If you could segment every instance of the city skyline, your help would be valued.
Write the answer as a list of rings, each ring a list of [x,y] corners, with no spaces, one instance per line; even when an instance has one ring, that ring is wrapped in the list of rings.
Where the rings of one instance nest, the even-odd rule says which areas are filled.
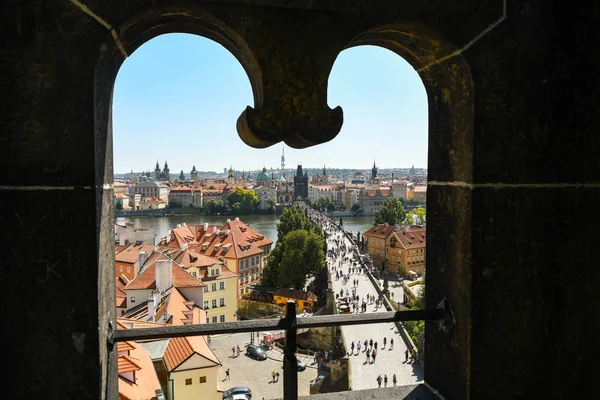
[[[427,95],[417,72],[404,60],[388,50],[370,46],[362,46],[341,52],[333,67],[329,82],[328,102],[331,108],[340,105],[344,110],[344,124],[338,136],[329,142],[315,147],[299,150],[280,143],[265,149],[253,149],[244,144],[238,136],[235,126],[238,117],[247,105],[253,105],[253,96],[248,78],[240,64],[226,49],[208,39],[186,34],[171,34],[158,37],[143,45],[126,60],[120,70],[115,83],[113,107],[114,147],[114,170],[116,174],[153,169],[157,158],[161,169],[166,159],[172,172],[188,172],[194,164],[198,170],[220,172],[231,164],[237,170],[279,169],[282,148],[285,148],[286,169],[301,164],[308,167],[325,165],[331,168],[348,169],[369,169],[375,159],[378,167],[385,169],[401,165],[427,168]]]

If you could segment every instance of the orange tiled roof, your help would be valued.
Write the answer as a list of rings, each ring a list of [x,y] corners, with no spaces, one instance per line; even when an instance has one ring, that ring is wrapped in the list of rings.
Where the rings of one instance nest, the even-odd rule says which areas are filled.
[[[118,372],[121,373],[136,371],[139,371],[141,368],[136,359],[133,358],[129,356],[123,355],[119,356],[118,357]]]
[[[138,261],[139,257],[139,253],[142,252],[150,253],[154,250],[154,246],[150,245],[140,244],[141,245],[130,244],[122,250],[115,255],[115,261],[125,263],[133,264]]]
[[[135,319],[119,317],[117,319],[117,329],[131,329],[152,328],[166,326],[166,324],[157,322],[139,320]],[[133,327],[130,327],[129,324],[133,325]]]
[[[221,365],[220,361],[208,346],[204,337],[200,336],[194,337],[183,337],[170,339],[163,357],[167,371],[171,372],[189,358],[195,354],[197,354],[211,361],[216,365]]]
[[[134,349],[135,348],[133,344],[131,342],[125,341],[127,342],[118,342],[117,344],[118,352],[130,351]]]
[[[385,224],[379,224],[369,229],[369,230],[363,233],[363,236],[367,237],[386,238],[393,232],[398,229],[394,226],[389,225]]]
[[[175,254],[173,259],[181,266],[185,268],[195,267],[200,268],[205,267],[209,267],[218,264],[223,265],[225,262],[217,258],[208,256],[200,253],[192,249],[187,249]]]
[[[423,227],[417,226],[413,226],[405,232],[402,230],[398,230],[394,233],[400,245],[405,249],[409,249],[420,248],[426,247],[426,231]]]
[[[379,189],[365,189],[362,191],[366,194],[370,196],[374,196],[379,192],[385,197],[389,195],[390,193],[390,188],[381,188]]]
[[[143,348],[132,342],[134,347],[130,352],[130,356],[118,356],[118,365],[119,377],[118,381],[119,399],[144,400],[156,399],[156,390],[161,388],[158,378],[151,359],[148,352]],[[135,383],[121,375],[132,371],[135,375]]]
[[[156,260],[167,260],[168,258],[162,254],[155,258],[153,263],[140,272],[137,277],[125,286],[125,290],[140,289],[156,289]],[[172,277],[173,287],[200,287],[205,286],[200,280],[194,277],[175,263],[172,264]]]

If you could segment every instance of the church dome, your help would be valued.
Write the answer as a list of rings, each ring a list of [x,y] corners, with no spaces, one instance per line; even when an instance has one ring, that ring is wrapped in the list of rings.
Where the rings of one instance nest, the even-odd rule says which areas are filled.
[[[267,172],[266,168],[264,166],[263,169],[261,173],[259,173],[256,179],[258,180],[256,181],[263,180],[270,180],[271,178]]]

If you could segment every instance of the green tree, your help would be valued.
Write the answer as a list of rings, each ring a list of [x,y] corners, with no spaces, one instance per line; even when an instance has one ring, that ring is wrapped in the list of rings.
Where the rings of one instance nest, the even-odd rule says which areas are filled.
[[[121,199],[117,199],[116,205],[115,206],[116,210],[120,211],[123,210],[123,200]]]
[[[360,205],[357,203],[352,205],[350,211],[354,214],[352,215],[357,216],[359,213],[361,209]]]
[[[238,208],[233,211],[240,212],[250,212],[254,210],[256,206],[259,202],[259,199],[253,189],[246,190],[241,187],[237,187],[231,192],[230,192],[227,198],[229,204],[231,204],[233,210],[233,206],[237,203],[239,204]]]
[[[325,255],[323,251],[323,238],[319,234],[302,229],[289,232],[284,238],[283,251],[278,271],[278,287],[292,287],[299,290],[303,290],[306,284],[307,278],[315,275],[325,268]]]
[[[392,226],[403,223],[406,218],[406,212],[403,207],[402,203],[399,199],[393,198],[389,198],[384,201],[384,203],[375,215],[375,224],[382,224],[386,223]]]
[[[205,205],[204,206],[205,212],[210,215],[215,215],[215,214],[224,212],[225,208],[225,203],[221,200],[210,200],[203,204]]]
[[[280,216],[280,221],[277,226],[278,234],[278,241],[282,241],[286,234],[294,230],[300,229],[304,229],[308,231],[313,230],[313,226],[309,218],[307,217],[302,209],[296,206],[292,207],[285,208]]]

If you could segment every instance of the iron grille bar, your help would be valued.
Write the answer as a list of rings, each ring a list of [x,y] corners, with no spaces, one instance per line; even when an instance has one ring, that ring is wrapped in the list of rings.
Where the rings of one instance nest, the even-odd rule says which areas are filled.
[[[284,399],[289,400],[298,400],[298,370],[296,353],[297,347],[297,326],[296,305],[295,301],[288,300],[286,304],[286,316],[285,318],[287,327],[285,331],[284,356],[284,361],[283,365],[284,371]]]
[[[347,315],[335,315],[315,316],[290,319],[287,318],[245,321],[224,323],[216,323],[178,326],[169,326],[154,328],[132,329],[121,329],[114,331],[110,338],[110,343],[132,340],[142,340],[193,336],[265,331],[286,330],[295,324],[294,329],[352,325],[387,323],[401,321],[428,320],[442,320],[447,318],[448,310],[444,308],[426,310],[418,310]]]

